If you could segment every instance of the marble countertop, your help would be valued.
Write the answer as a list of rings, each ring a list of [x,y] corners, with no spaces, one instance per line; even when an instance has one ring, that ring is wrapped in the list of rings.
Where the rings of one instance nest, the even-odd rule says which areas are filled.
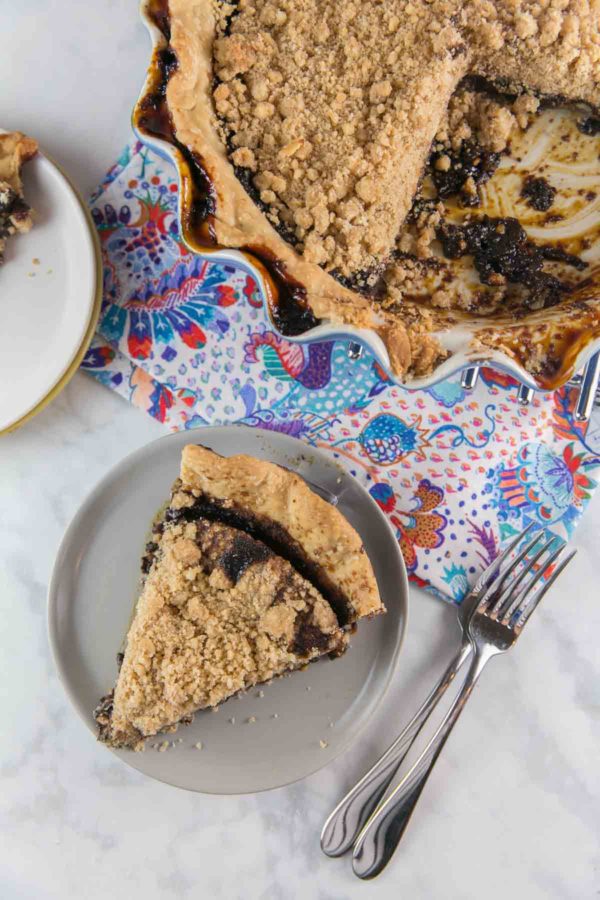
[[[379,754],[423,696],[456,647],[457,633],[452,609],[419,591],[412,590],[409,629],[396,681],[365,735],[345,755],[302,783],[262,795],[234,798],[194,795],[150,781],[122,764],[96,743],[71,708],[54,671],[46,635],[46,588],[57,547],[66,525],[93,484],[122,456],[164,432],[161,426],[79,373],[60,397],[34,420],[0,442],[0,679],[4,726],[0,746],[0,894],[4,900],[125,897],[329,900],[359,897],[470,900],[589,898],[600,894],[600,768],[597,761],[600,742],[600,608],[598,563],[600,497],[593,503],[574,538],[579,554],[514,651],[490,666],[438,763],[396,859],[378,880],[365,885],[353,877],[348,860],[328,860],[320,854],[317,838],[324,818],[341,795]],[[133,0],[106,0],[96,5],[67,0],[21,0],[6,9],[0,65],[0,126],[32,132],[86,194],[94,187],[129,137],[129,115],[148,57],[148,43]]]

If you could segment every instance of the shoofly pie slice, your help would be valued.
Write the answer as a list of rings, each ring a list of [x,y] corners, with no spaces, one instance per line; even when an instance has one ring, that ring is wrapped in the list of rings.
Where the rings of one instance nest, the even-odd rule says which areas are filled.
[[[444,211],[436,203],[453,183],[466,205],[476,207],[478,182],[490,176],[514,128],[525,128],[541,97],[585,103],[593,111],[600,102],[600,42],[597,4],[589,0],[537,3],[527,0],[368,0],[238,0],[170,0],[157,19],[168,42],[161,88],[141,110],[141,124],[149,130],[157,127],[156,108],[165,96],[174,141],[194,168],[202,197],[191,206],[186,228],[202,224],[202,240],[246,250],[264,264],[280,294],[269,298],[276,323],[283,333],[297,334],[325,319],[376,330],[387,345],[395,373],[424,372],[439,360],[439,350],[426,334],[433,326],[414,304],[415,247],[407,228],[416,221],[421,231],[416,244],[435,238]],[[456,101],[466,85],[485,83],[489,98],[482,102]],[[434,194],[415,204],[429,162],[434,164]],[[514,273],[493,270],[491,284],[499,295]],[[486,157],[464,137],[472,132],[478,140],[487,132]],[[473,128],[473,112],[483,125]]]
[[[0,266],[3,261],[5,245],[8,238],[14,234],[28,232],[33,224],[30,208],[24,200],[22,188],[21,169],[24,163],[33,158],[37,151],[37,143],[32,139],[19,132],[0,134]]]
[[[175,483],[169,507],[157,523],[142,563],[144,582],[129,632],[115,690],[102,700],[96,711],[100,739],[114,746],[142,749],[144,738],[188,719],[195,711],[220,704],[235,693],[300,667],[325,654],[340,655],[347,648],[347,622],[383,610],[373,573],[357,535],[339,513],[321,500],[296,476],[272,464],[242,456],[225,459],[201,447],[185,447],[179,481]],[[349,579],[352,573],[356,583],[351,590]]]

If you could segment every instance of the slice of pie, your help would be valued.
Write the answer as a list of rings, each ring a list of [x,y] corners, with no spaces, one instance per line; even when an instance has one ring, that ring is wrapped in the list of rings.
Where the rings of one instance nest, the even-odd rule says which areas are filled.
[[[33,223],[30,206],[24,201],[21,174],[23,164],[34,157],[38,148],[36,141],[19,132],[0,134],[0,265],[3,261],[5,245],[8,238],[16,233],[25,233],[29,231]]]
[[[468,207],[477,207],[477,186],[493,172],[514,128],[525,128],[541,99],[581,102],[593,111],[600,105],[600,37],[596,0],[566,0],[551,4],[522,0],[245,0],[152,0],[150,6],[169,46],[158,56],[163,76],[139,108],[139,124],[147,131],[171,137],[192,169],[184,187],[194,200],[184,200],[184,227],[195,242],[245,249],[266,268],[275,287],[268,298],[277,327],[283,334],[299,334],[325,319],[373,329],[385,340],[394,372],[423,374],[439,360],[441,349],[425,335],[442,319],[450,321],[453,314],[442,311],[451,295],[445,268],[439,280],[437,302],[423,308],[417,288],[436,267],[426,247],[444,232],[442,198],[456,192]],[[483,296],[522,298],[524,310],[557,302],[563,294],[556,283],[540,299],[538,259],[532,275],[531,249],[515,226],[497,219],[491,254],[479,267]],[[485,245],[492,228],[485,220],[477,246]],[[507,266],[506,258],[517,256],[520,265]]]
[[[384,610],[372,569],[358,535],[341,514],[311,491],[300,477],[273,464],[246,456],[222,457],[200,446],[184,448],[180,479],[175,483],[169,505],[156,524],[142,563],[143,586],[129,631],[115,690],[102,700],[95,713],[101,740],[113,746],[142,749],[144,738],[185,721],[199,709],[214,707],[236,693],[303,666],[324,654],[339,655],[347,648],[349,624]]]

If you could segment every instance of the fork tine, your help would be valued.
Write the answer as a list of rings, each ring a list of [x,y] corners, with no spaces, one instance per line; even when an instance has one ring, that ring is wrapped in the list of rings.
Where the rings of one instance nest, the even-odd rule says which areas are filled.
[[[502,594],[502,590],[508,578],[530,551],[538,542],[543,533],[540,529],[526,544],[524,548],[519,552],[499,578],[487,592],[485,600],[488,604],[494,595],[497,598],[488,606],[488,611],[493,612],[497,607],[498,603],[498,599]]]
[[[508,556],[512,551],[532,528],[534,523],[530,522],[522,532],[514,538],[504,550],[498,554],[491,564],[485,569],[481,573],[463,602],[469,598],[475,598],[483,589],[488,587],[491,581],[496,575],[499,569]]]
[[[523,567],[507,587],[505,587],[499,599],[494,602],[494,608],[497,612],[498,618],[503,619],[510,616],[518,604],[518,599],[522,593],[516,589],[525,578],[534,568],[539,559],[545,554],[558,538],[553,534],[548,540],[544,542],[531,559],[525,558]],[[541,567],[544,572],[550,563],[547,563]],[[563,544],[561,544],[558,550],[562,549]]]
[[[522,605],[526,597],[531,594],[532,590],[538,582],[558,558],[566,545],[562,544],[552,553],[543,565],[541,565],[528,582],[518,591],[514,595],[507,609],[503,612],[502,617],[498,617],[500,621],[508,624],[517,610],[521,607],[521,612],[524,608]]]
[[[539,604],[545,594],[558,577],[575,556],[578,551],[572,550],[569,554],[564,557],[556,567],[549,578],[541,587],[526,606],[519,611],[517,620],[514,627],[520,631],[524,627]],[[529,594],[530,590],[525,593]],[[536,581],[538,580],[536,575]]]

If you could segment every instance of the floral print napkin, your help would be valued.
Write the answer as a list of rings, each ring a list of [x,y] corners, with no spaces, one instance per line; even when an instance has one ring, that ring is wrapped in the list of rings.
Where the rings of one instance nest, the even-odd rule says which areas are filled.
[[[92,214],[101,239],[104,265],[104,298],[98,330],[82,366],[86,372],[173,430],[233,422],[279,431],[331,452],[357,477],[388,516],[402,550],[411,578],[451,600],[459,601],[478,570],[495,556],[501,543],[532,521],[567,540],[595,489],[600,457],[586,439],[585,428],[573,420],[574,394],[568,387],[553,394],[537,394],[529,408],[518,405],[514,380],[491,369],[483,369],[476,390],[466,394],[457,376],[426,390],[410,392],[393,385],[369,353],[351,361],[343,341],[322,341],[300,346],[286,341],[271,329],[256,282],[241,269],[192,254],[180,240],[177,218],[177,175],[172,165],[138,142],[128,147],[91,199]]]

